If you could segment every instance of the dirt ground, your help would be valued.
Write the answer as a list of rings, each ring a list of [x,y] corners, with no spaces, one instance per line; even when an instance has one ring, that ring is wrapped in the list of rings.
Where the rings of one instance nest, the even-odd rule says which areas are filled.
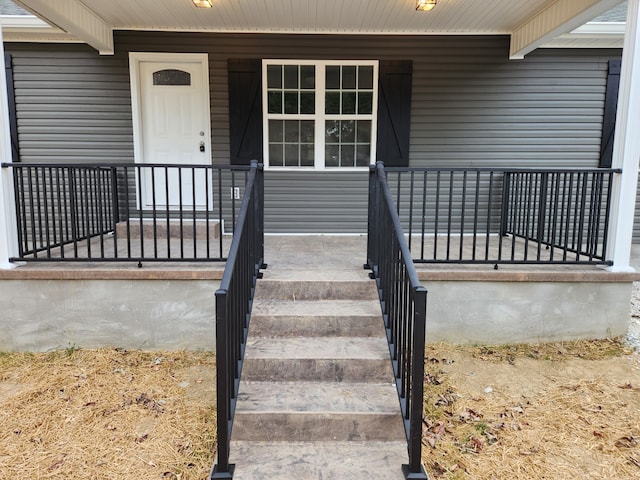
[[[424,460],[432,479],[640,479],[640,359],[615,340],[517,347],[456,347],[448,345],[429,345],[426,354]],[[0,354],[0,479],[206,479],[215,456],[215,356],[207,353],[143,352],[115,350],[79,350],[71,348],[59,352],[43,354]]]
[[[447,345],[431,345],[427,350],[423,459],[433,479],[617,479],[640,479],[640,358],[615,340],[527,346],[458,348]]]

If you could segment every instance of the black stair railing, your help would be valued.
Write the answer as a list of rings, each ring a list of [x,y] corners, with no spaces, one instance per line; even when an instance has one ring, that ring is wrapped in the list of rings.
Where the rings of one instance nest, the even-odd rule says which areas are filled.
[[[261,278],[260,268],[267,268],[264,262],[264,185],[263,166],[252,160],[245,192],[240,209],[233,239],[220,287],[216,292],[216,340],[217,402],[217,437],[218,445],[217,460],[210,477],[212,479],[233,479],[234,465],[229,463],[231,434],[248,331],[250,316],[257,278]]]
[[[376,280],[396,383],[408,444],[408,464],[402,466],[406,479],[428,479],[421,459],[424,367],[427,291],[419,282],[411,256],[387,182],[383,163],[379,162],[370,168],[367,261],[365,268],[372,270],[371,276]]]

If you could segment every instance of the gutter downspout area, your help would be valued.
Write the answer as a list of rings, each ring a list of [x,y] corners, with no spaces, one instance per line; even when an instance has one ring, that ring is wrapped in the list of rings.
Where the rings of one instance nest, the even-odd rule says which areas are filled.
[[[613,272],[633,272],[634,270],[630,265],[630,256],[634,219],[634,210],[636,199],[639,162],[640,164],[640,127],[640,33],[638,29],[640,25],[640,1],[630,1],[628,5],[627,22],[623,51],[617,112],[612,161],[612,168],[622,168],[622,174],[614,178],[611,216],[609,228],[610,235],[607,250],[614,264],[608,269]]]
[[[17,256],[17,223],[15,206],[12,168],[0,168],[0,269],[13,269],[16,265],[10,262],[10,258]],[[9,119],[9,108],[8,104],[4,57],[4,47],[1,27],[0,30],[0,77],[0,162],[10,163],[12,159]]]

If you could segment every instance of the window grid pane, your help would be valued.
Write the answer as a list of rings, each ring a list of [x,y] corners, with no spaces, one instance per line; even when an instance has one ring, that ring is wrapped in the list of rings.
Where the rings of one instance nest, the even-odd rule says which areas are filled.
[[[353,167],[368,166],[370,163],[371,139],[371,120],[327,120],[325,123],[325,167]]]
[[[291,115],[315,113],[315,65],[267,65],[267,106],[269,114],[286,114]]]
[[[304,166],[313,166],[314,162],[315,143],[314,134],[314,120],[269,120],[269,159],[270,165],[275,166],[295,167]]]
[[[344,115],[351,114],[370,115],[373,111],[373,66],[362,66],[358,67],[349,65],[345,66],[330,65],[326,67],[325,76],[326,87],[325,98],[325,114],[332,115]]]

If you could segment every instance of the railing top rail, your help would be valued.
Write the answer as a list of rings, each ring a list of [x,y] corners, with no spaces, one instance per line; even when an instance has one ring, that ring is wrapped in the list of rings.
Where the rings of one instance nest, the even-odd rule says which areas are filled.
[[[384,167],[385,172],[439,172],[437,171],[446,172],[465,172],[495,172],[518,173],[570,173],[574,172],[579,173],[622,173],[622,169],[618,168],[572,168],[556,167],[550,168],[504,167],[428,167]]]
[[[400,248],[401,253],[406,265],[406,270],[412,289],[419,291],[426,291],[426,288],[421,285],[415,267],[408,245],[404,237],[404,232],[399,217],[395,208],[391,193],[386,179],[385,168],[383,162],[378,162],[370,168],[374,169],[383,189],[385,201],[389,209],[395,232]]]
[[[2,162],[0,166],[5,168],[12,167],[16,167],[63,168],[131,168],[139,167],[170,168],[199,168],[219,170],[225,170],[248,171],[251,169],[251,165],[220,165],[198,164],[155,163],[136,163],[128,162],[124,163],[110,162],[89,163],[85,162],[79,163],[49,163],[39,162],[35,163],[17,162]]]
[[[230,287],[233,274],[233,267],[239,254],[240,244],[249,209],[250,199],[256,179],[257,171],[263,168],[256,160],[252,160],[250,166],[250,171],[245,188],[245,192],[236,224],[238,226],[234,234],[227,259],[226,265],[221,282],[219,290],[226,291]]]

